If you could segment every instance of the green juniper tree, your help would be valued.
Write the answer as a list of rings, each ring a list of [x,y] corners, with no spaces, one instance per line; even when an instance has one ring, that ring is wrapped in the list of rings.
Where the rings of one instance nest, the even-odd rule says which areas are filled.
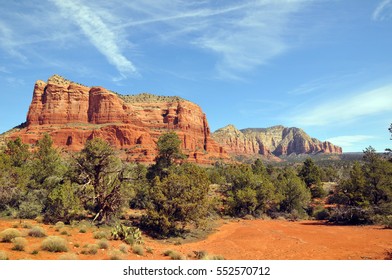
[[[116,156],[114,149],[105,141],[99,138],[95,138],[86,142],[85,147],[75,156],[73,164],[73,180],[77,185],[78,191],[78,195],[85,208],[93,212],[95,221],[107,223],[121,211],[122,207],[129,203],[130,193],[130,170],[128,165],[122,163],[120,159]]]

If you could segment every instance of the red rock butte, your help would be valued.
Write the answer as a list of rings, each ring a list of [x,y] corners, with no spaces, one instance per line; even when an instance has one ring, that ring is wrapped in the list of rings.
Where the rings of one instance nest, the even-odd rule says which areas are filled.
[[[143,93],[144,94],[123,96],[110,91],[102,87],[88,87],[67,80],[55,74],[47,82],[37,81],[34,88],[33,97],[27,116],[26,122],[21,129],[15,130],[7,137],[13,139],[19,136],[24,143],[33,144],[47,132],[52,138],[55,146],[72,151],[81,150],[87,140],[98,137],[107,141],[115,147],[125,152],[127,160],[142,162],[152,162],[157,154],[156,143],[160,135],[169,131],[175,131],[182,141],[183,152],[188,156],[188,160],[199,163],[212,163],[217,160],[229,158],[228,154],[210,136],[210,130],[206,116],[198,105],[178,97],[159,96]]]

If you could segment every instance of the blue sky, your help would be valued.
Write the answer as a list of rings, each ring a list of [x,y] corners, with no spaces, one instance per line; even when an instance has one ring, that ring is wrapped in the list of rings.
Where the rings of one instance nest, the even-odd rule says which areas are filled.
[[[392,0],[270,0],[228,1],[142,0],[126,1],[51,0],[29,1],[4,1],[0,13],[0,133],[24,122],[32,96],[35,80],[46,80],[54,73],[89,86],[99,85],[123,94],[147,92],[162,95],[178,95],[199,104],[206,114],[212,131],[229,124],[242,128],[280,125],[300,127],[313,137],[342,146],[345,152],[360,151],[371,145],[379,151],[392,146],[388,129],[392,119]]]

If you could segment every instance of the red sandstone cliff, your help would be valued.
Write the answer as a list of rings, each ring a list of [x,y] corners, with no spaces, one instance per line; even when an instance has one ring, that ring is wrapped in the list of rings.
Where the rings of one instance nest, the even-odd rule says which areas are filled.
[[[188,155],[189,160],[201,163],[213,162],[218,159],[227,159],[228,155],[210,136],[210,131],[206,117],[199,106],[193,103],[177,97],[168,97],[143,94],[132,96],[123,96],[116,94],[101,87],[88,87],[68,81],[54,74],[47,82],[37,81],[34,88],[33,97],[28,113],[25,127],[11,134],[10,138],[21,137],[24,142],[34,144],[45,132],[50,134],[56,146],[75,151],[80,150],[86,141],[95,137],[103,138],[115,146],[125,151],[128,159],[144,162],[150,162],[156,157],[156,142],[160,135],[169,130],[174,130],[182,140],[182,146],[184,153]]]
[[[323,142],[309,136],[302,130],[298,128],[288,128],[281,126],[276,126],[268,128],[256,128],[239,130],[232,125],[229,125],[218,130],[212,134],[213,139],[217,141],[221,145],[231,154],[250,155],[262,155],[269,156],[271,155],[278,156],[294,154],[314,154],[318,153],[331,154],[341,154],[342,150],[341,147],[336,146],[329,142]]]

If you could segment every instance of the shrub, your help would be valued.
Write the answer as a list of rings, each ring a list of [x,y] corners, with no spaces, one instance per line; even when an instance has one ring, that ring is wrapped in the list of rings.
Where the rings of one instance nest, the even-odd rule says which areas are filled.
[[[143,247],[139,245],[136,245],[132,247],[132,249],[133,253],[138,255],[142,256],[144,255],[144,251]]]
[[[84,226],[80,228],[79,233],[86,233],[87,231],[86,227]]]
[[[12,250],[20,251],[24,251],[25,247],[27,244],[27,240],[25,238],[21,237],[17,237],[13,239],[12,238],[12,242],[14,246],[13,245]]]
[[[314,210],[313,217],[317,220],[327,220],[331,217],[330,216],[329,210],[322,207],[316,207]]]
[[[97,244],[100,249],[107,249],[109,248],[109,244],[107,240],[106,239],[102,239],[98,241]]]
[[[112,228],[111,235],[114,240],[124,240],[127,244],[131,245],[136,244],[141,244],[143,243],[142,239],[142,235],[140,229],[136,227],[129,227],[122,224],[119,224]]]
[[[78,258],[76,254],[72,253],[69,253],[61,255],[58,259],[61,260],[78,260]]]
[[[110,251],[109,254],[109,259],[112,260],[121,260],[123,259],[121,255],[121,251],[119,250],[112,250],[114,251]]]
[[[83,254],[95,255],[98,251],[98,245],[96,244],[88,244],[85,249],[84,249],[80,252]]]
[[[5,253],[7,252],[1,251],[0,252],[0,260],[8,260],[9,259],[7,254]]]
[[[65,226],[64,222],[59,221],[59,223],[58,221],[55,225],[56,230],[58,231]]]
[[[28,235],[32,237],[34,237],[41,238],[46,236],[46,234],[43,228],[38,226],[35,226],[29,230]]]
[[[211,256],[207,256],[201,260],[219,261],[224,260],[226,259],[222,256],[217,255],[213,255]]]
[[[147,253],[152,254],[153,253],[153,249],[151,247],[147,247],[146,250]]]
[[[122,253],[127,254],[129,249],[129,246],[124,244],[121,244],[119,247],[119,249]]]
[[[35,251],[34,249],[31,253],[32,255],[36,255],[40,252],[39,251],[35,249]]]
[[[103,231],[97,231],[93,233],[93,238],[96,239],[107,239],[109,234],[107,232]]]
[[[41,248],[44,250],[51,252],[66,252],[68,251],[67,242],[66,240],[60,237],[56,236],[48,236],[41,244]]]
[[[168,250],[163,253],[165,255],[163,256],[168,256],[173,260],[185,260],[186,258],[186,257],[178,252],[170,250]]]
[[[31,224],[27,222],[23,222],[22,225],[23,228],[27,229],[31,229],[32,227],[32,225]]]
[[[59,233],[62,235],[68,235],[68,232],[65,230],[63,230]]]
[[[205,251],[194,251],[195,257],[197,259],[203,259],[209,254]]]
[[[1,232],[0,233],[0,241],[2,242],[6,242],[10,243],[13,238],[20,237],[21,235],[20,231],[17,230],[12,228],[8,228],[10,229],[6,229]]]

